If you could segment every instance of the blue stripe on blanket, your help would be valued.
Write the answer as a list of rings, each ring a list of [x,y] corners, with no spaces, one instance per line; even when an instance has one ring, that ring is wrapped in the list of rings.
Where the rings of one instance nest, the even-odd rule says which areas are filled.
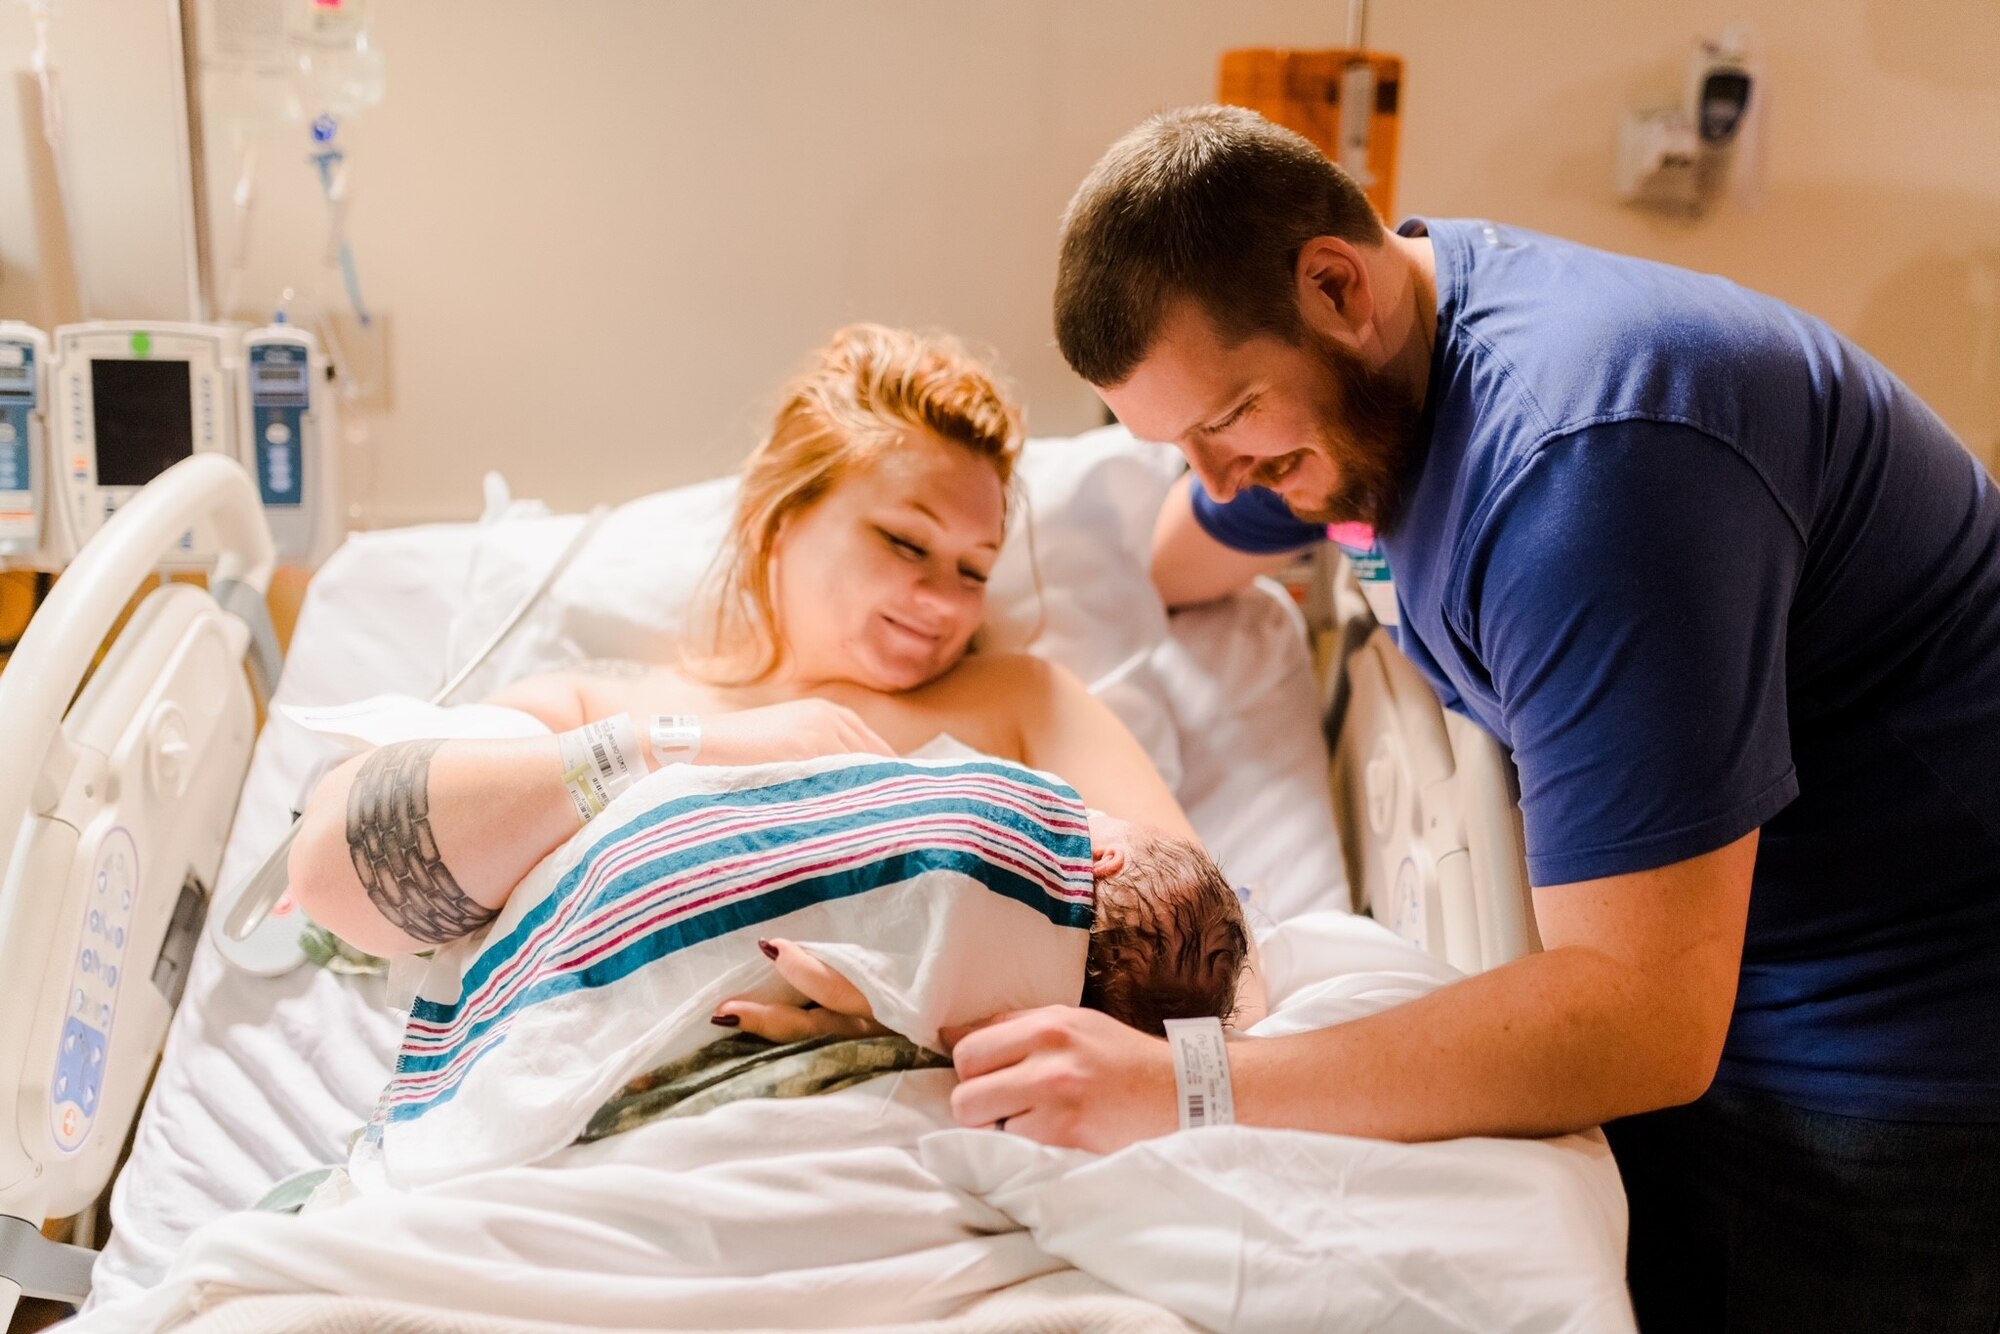
[[[1057,925],[1088,929],[1093,911],[1090,903],[1062,900],[1041,883],[970,849],[922,848],[875,855],[865,845],[849,850],[869,860],[826,875],[808,877],[776,890],[741,890],[728,900],[675,921],[657,924],[587,965],[536,979],[492,1013],[476,1021],[442,1050],[424,1056],[405,1050],[397,1064],[397,1081],[443,1069],[529,1006],[575,991],[601,987],[690,945],[758,925],[815,903],[857,895],[932,871],[954,871],[1039,912]],[[693,873],[720,860],[782,848],[791,833],[814,839],[923,815],[966,817],[1013,831],[1056,862],[1089,859],[1088,835],[1062,832],[987,799],[961,793],[945,798],[899,801],[832,817],[815,817],[810,808],[789,821],[652,856],[593,891],[573,915],[578,923],[636,893],[655,891],[646,912],[670,911],[673,901],[712,886]],[[877,782],[923,772],[905,764],[865,764],[744,791],[697,794],[660,805],[605,836],[502,941],[489,943],[468,973],[457,1004],[417,1000],[411,1019],[448,1026],[497,970],[514,963],[531,937],[573,897],[600,857],[646,830],[692,812],[835,798]],[[1016,767],[974,762],[927,771],[942,776],[982,774],[1036,790],[1074,812],[1082,803],[1069,788]],[[502,1031],[430,1096],[401,1102],[388,1110],[391,1121],[406,1121],[451,1099],[468,1071],[505,1040]],[[539,955],[577,948],[583,939],[559,933],[540,947]],[[685,877],[692,883],[675,893],[657,894],[662,885]],[[635,929],[629,922],[606,935]]]
[[[599,839],[543,901],[527,912],[502,941],[488,943],[467,973],[460,994],[468,997],[519,955],[523,944],[565,905],[608,847],[641,832],[695,812],[833,799],[876,784],[927,772],[941,776],[976,774],[1037,790],[1046,799],[1071,809],[1063,814],[1082,814],[1082,799],[1072,787],[1021,766],[975,761],[929,769],[890,760],[881,764],[858,764],[739,792],[697,792],[653,807]],[[701,860],[744,854],[776,842],[779,833],[875,824],[924,810],[924,802],[908,802],[830,819],[805,809],[789,824],[741,834],[716,851],[713,844],[700,844]],[[956,795],[947,802],[957,810],[1021,834],[1057,860],[1090,860],[1090,835],[1061,833],[1035,819],[986,801]],[[1074,906],[1052,896],[1047,887],[1016,879],[1013,897],[1062,926],[1076,925]],[[662,879],[656,863],[650,870],[632,870],[596,892],[595,902],[606,902]],[[680,873],[697,860],[692,851],[673,869]],[[412,1010],[412,1018],[437,1023],[425,1010]]]
[[[894,761],[850,766],[776,784],[730,792],[690,794],[650,809],[602,837],[544,900],[524,916],[501,942],[489,942],[464,978],[461,995],[479,991],[494,971],[513,961],[524,943],[567,903],[607,846],[626,841],[636,833],[689,814],[724,807],[754,807],[841,796],[871,785],[927,771],[939,775],[977,774],[1040,790],[1049,799],[1080,812],[1082,800],[1069,786],[1019,766],[978,761],[926,769]],[[1088,834],[1063,834],[1019,813],[981,801],[977,814],[1028,838],[1058,860],[1088,860],[1091,854]],[[1014,896],[1060,925],[1074,925],[1074,907],[1052,897],[1043,886],[1027,886],[1032,892]],[[598,891],[600,900],[620,896],[659,879],[657,869],[649,874],[634,871]],[[860,813],[857,823],[871,823],[895,816],[878,810]],[[795,823],[825,827],[827,822],[807,811]],[[733,854],[751,850],[752,832],[728,851]],[[411,1017],[428,1022],[441,1022],[421,1007]]]

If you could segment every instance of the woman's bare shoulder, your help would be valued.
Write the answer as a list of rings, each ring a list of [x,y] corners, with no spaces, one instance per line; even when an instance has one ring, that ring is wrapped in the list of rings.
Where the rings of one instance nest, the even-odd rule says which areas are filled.
[[[1006,653],[976,653],[963,658],[949,674],[934,684],[932,688],[943,688],[955,693],[969,693],[989,698],[997,696],[1009,699],[1042,694],[1051,688],[1052,678],[1064,670],[1045,659],[1027,653],[1010,652]]]

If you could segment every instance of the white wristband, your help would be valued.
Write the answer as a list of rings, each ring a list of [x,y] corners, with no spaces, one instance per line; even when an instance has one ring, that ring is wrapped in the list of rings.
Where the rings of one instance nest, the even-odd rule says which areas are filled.
[[[655,756],[661,764],[680,763],[693,763],[701,751],[702,731],[699,718],[691,715],[656,715],[650,720],[648,736]]]
[[[1235,1120],[1232,1088],[1222,1025],[1218,1018],[1165,1020],[1166,1036],[1173,1053],[1179,1108],[1179,1122],[1182,1129],[1233,1125]]]
[[[558,735],[558,742],[564,782],[575,805],[580,822],[587,823],[652,769],[630,714],[619,714]]]

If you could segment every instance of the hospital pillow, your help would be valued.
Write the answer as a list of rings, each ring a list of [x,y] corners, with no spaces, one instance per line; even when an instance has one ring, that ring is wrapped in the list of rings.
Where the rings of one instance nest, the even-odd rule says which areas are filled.
[[[976,644],[988,651],[1029,651],[1070,668],[1132,729],[1170,784],[1178,784],[1181,770],[1176,732],[1150,657],[1167,638],[1167,618],[1150,583],[1148,565],[1152,524],[1177,468],[1172,451],[1139,442],[1112,426],[1074,438],[1030,441],[1019,470],[1025,496],[989,587],[989,616]],[[727,530],[737,488],[733,476],[639,497],[613,510],[536,610],[456,696],[471,701],[523,675],[562,669],[586,658],[636,658],[669,661],[688,626],[694,597]],[[576,515],[551,515],[535,504],[514,504],[464,530],[472,547],[463,563],[436,561],[440,528],[361,535],[332,558],[316,583],[337,582],[349,559],[383,559],[397,541],[409,540],[409,592],[427,577],[444,583],[446,659],[454,669],[473,654],[558,557],[583,521]],[[438,684],[399,682],[378,687],[426,694]]]

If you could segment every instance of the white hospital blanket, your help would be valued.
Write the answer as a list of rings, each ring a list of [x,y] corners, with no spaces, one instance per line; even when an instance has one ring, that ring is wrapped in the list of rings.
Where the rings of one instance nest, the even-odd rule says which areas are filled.
[[[273,1183],[294,1172],[340,1160],[386,1078],[401,1026],[384,1008],[382,982],[308,967],[272,980],[227,968],[205,932],[132,1151],[112,1195],[114,1230],[94,1273],[97,1300],[114,1300],[157,1282],[194,1228],[257,1200]],[[1276,598],[1255,590],[1177,616],[1155,662],[1178,729],[1187,774],[1179,793],[1193,823],[1232,880],[1255,891],[1246,906],[1260,931],[1302,910],[1347,904],[1348,896],[1326,788],[1326,748],[1310,719],[1316,703],[1308,655],[1293,612]],[[502,541],[465,527],[361,535],[316,576],[278,693],[279,703],[322,706],[388,690],[428,696],[460,662],[443,649],[448,632],[463,651],[491,630],[459,623],[484,608],[465,608],[468,556]],[[219,879],[224,902],[283,835],[291,804],[320,755],[309,734],[275,712],[259,741]]]
[[[440,1182],[473,1170],[532,1162],[576,1139],[597,1107],[639,1073],[692,1053],[720,1036],[708,1019],[732,995],[797,1000],[755,945],[760,935],[791,939],[835,968],[867,997],[879,1022],[923,1046],[942,1051],[939,1029],[1015,1009],[1076,1002],[1082,989],[1093,892],[1088,825],[1080,798],[1061,781],[1005,761],[841,757],[737,768],[669,766],[640,781],[529,873],[490,927],[438,951],[411,1011],[396,1068],[354,1161],[357,1182],[402,1187]]]
[[[413,1191],[360,1196],[296,1218],[235,1215],[200,1231],[161,1289],[99,1308],[74,1328],[88,1332],[165,1330],[212,1285],[263,1292],[329,1291],[527,1318],[664,1327],[831,1327],[935,1318],[1021,1279],[1069,1268],[1212,1328],[1605,1332],[1632,1329],[1623,1283],[1624,1208],[1616,1170],[1600,1135],[1404,1146],[1293,1132],[1218,1127],[1150,1141],[1102,1158],[952,1125],[949,1070],[898,1074],[817,1098],[743,1102],[560,1151],[539,1164],[484,1172]],[[1256,1033],[1290,1032],[1368,1014],[1449,981],[1450,972],[1367,920],[1325,913],[1290,922],[1264,941],[1272,988],[1284,1001]]]

